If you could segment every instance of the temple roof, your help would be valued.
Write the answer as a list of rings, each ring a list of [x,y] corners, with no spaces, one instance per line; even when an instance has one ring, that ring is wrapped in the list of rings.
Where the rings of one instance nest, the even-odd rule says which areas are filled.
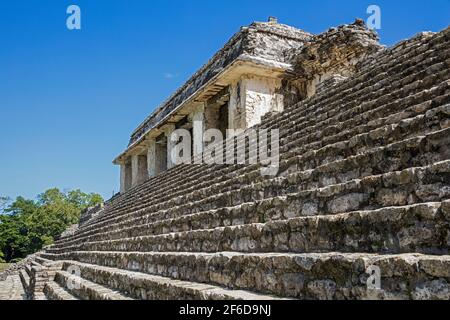
[[[298,48],[311,39],[313,35],[299,29],[286,25],[277,23],[275,20],[269,22],[255,22],[247,27],[243,27],[226,43],[224,47],[220,50],[172,95],[138,126],[132,134],[130,139],[129,146],[131,146],[138,141],[148,132],[160,123],[195,93],[209,84],[216,78],[226,69],[237,61],[249,61],[264,66],[274,66],[284,69],[289,69],[292,67],[285,52],[293,48]],[[223,88],[216,88],[219,91]]]

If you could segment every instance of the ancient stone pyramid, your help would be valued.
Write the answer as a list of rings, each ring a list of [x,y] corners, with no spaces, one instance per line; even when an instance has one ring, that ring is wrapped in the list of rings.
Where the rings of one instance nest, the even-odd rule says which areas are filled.
[[[358,22],[304,40],[304,46],[283,51],[294,67],[290,73],[292,79],[315,79],[314,92],[285,105],[282,112],[268,112],[255,127],[280,129],[280,173],[274,177],[261,177],[258,165],[177,165],[127,190],[106,203],[103,208],[85,213],[78,228],[30,259],[19,275],[30,297],[36,299],[335,299],[450,299],[450,293],[450,58],[450,28],[438,33],[423,33],[389,48],[373,45],[371,33]],[[310,76],[315,73],[330,74],[327,64],[318,62],[351,58],[359,49],[362,53],[346,74],[333,73],[324,81]],[[371,279],[378,271],[381,288]]]

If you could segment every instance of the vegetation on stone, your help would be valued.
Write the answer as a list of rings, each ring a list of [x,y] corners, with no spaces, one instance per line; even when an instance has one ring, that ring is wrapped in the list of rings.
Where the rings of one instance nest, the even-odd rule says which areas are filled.
[[[0,262],[16,262],[30,254],[40,250],[45,246],[53,243],[54,239],[60,235],[67,227],[78,222],[81,211],[87,208],[103,202],[102,196],[95,194],[88,194],[78,190],[74,190],[63,192],[55,188],[46,191],[38,196],[36,200],[32,200],[19,197],[16,200],[12,201],[5,197],[0,198],[1,208],[3,212],[0,216]]]

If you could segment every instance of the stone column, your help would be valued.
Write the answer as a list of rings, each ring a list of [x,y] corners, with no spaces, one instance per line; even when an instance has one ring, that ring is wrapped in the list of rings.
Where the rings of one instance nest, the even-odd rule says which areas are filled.
[[[122,193],[126,192],[127,189],[126,184],[126,178],[127,170],[126,165],[125,163],[121,163],[120,166],[120,193]]]
[[[131,165],[132,177],[131,182],[131,186],[134,187],[142,183],[146,180],[148,176],[147,169],[147,156],[145,155],[133,155],[132,158]]]
[[[171,153],[174,146],[175,146],[176,142],[172,142],[171,137],[171,135],[175,129],[175,125],[166,125],[164,129],[164,133],[167,139],[167,169],[170,169],[175,166],[172,160],[172,156]]]
[[[157,175],[166,170],[167,170],[167,142],[161,143],[156,142],[155,147],[155,171],[156,175]]]
[[[230,87],[230,91],[229,114],[229,128],[234,130],[239,129],[244,129],[245,127],[243,123],[243,108],[241,100],[243,94],[245,93],[241,91],[242,88],[240,80],[239,82],[231,83]]]
[[[133,155],[131,158],[132,177],[132,187],[136,186],[138,183],[138,173],[139,159],[137,155]]]
[[[281,80],[274,78],[267,78],[247,75],[240,78],[240,81],[230,86],[230,94],[229,121],[231,129],[246,129],[260,123],[263,116],[269,112],[281,112],[284,107],[284,102],[283,95],[278,92],[281,87]]]
[[[131,175],[131,165],[129,162],[125,161],[124,162],[120,164],[120,192],[123,193],[130,189],[132,182],[131,184],[132,179]]]
[[[147,158],[147,167],[148,175],[150,178],[156,176],[157,172],[156,163],[156,143],[155,139],[151,139],[148,143]]]
[[[192,112],[189,117],[193,125],[193,135],[192,139],[193,147],[193,156],[200,155],[203,153],[203,137],[205,125],[205,107],[204,102],[197,107]]]
[[[220,113],[219,115],[220,107],[217,103],[213,105],[208,105],[205,107],[204,118],[204,130],[213,129],[219,129],[220,125],[219,121]]]

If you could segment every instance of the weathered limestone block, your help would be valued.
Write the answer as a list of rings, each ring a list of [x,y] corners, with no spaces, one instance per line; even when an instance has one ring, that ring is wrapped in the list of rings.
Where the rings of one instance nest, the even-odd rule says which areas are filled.
[[[279,79],[273,78],[264,78],[253,76],[246,76],[241,78],[238,82],[231,86],[230,93],[230,112],[229,119],[230,129],[246,129],[260,123],[263,116],[268,113],[275,113],[280,112],[284,109],[283,95],[279,93],[283,82]]]
[[[413,300],[450,300],[450,285],[446,280],[440,279],[442,280],[438,280],[428,281],[423,283],[416,287],[413,293]]]
[[[77,231],[79,226],[83,226],[85,224],[90,220],[96,217],[101,214],[104,210],[105,209],[105,205],[106,204],[102,203],[98,205],[97,206],[88,208],[82,212],[80,217],[79,224],[76,229],[75,227],[72,229],[67,230],[68,232],[68,236],[73,235],[71,234],[71,230]],[[64,233],[60,236],[63,237],[65,236]]]

